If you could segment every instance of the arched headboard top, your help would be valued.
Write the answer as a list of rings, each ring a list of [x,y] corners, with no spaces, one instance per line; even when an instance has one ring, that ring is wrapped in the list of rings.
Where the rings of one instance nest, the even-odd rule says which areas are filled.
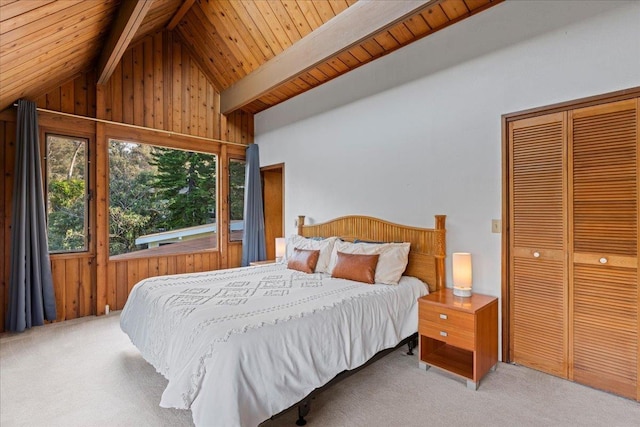
[[[305,237],[324,237],[337,236],[345,240],[352,241],[356,239],[378,242],[409,242],[411,245],[408,265],[404,275],[417,277],[427,283],[431,292],[445,288],[445,270],[444,259],[446,255],[446,242],[445,215],[435,215],[435,223],[434,228],[422,228],[397,224],[373,217],[365,216],[351,215],[341,217],[319,224],[305,225],[305,216],[298,216],[298,234]]]

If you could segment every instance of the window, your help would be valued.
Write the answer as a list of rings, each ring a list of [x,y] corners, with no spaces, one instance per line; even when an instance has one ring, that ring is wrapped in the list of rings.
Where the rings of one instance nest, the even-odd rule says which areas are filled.
[[[243,230],[244,200],[245,178],[245,161],[241,160],[231,159],[229,163],[229,220],[229,241],[242,241],[243,237]]]
[[[49,251],[53,253],[88,251],[88,225],[88,140],[74,137],[46,134],[46,175],[47,197],[47,227]]]
[[[137,256],[149,256],[168,253],[189,252],[217,247],[216,197],[217,193],[217,155],[159,147],[123,141],[109,140],[109,208],[110,256],[115,257],[135,252]]]

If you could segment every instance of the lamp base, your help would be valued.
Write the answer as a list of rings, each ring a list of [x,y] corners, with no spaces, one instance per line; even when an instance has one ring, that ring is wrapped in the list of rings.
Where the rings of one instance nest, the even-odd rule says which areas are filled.
[[[454,287],[453,289],[453,293],[455,296],[462,297],[471,297],[472,293],[472,292],[471,288],[460,288]]]

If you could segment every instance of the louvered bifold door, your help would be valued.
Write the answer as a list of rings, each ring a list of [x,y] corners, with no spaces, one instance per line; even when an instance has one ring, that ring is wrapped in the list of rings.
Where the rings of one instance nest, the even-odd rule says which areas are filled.
[[[571,218],[570,235],[572,254],[570,277],[572,297],[571,311],[570,352],[573,362],[568,376],[575,381],[636,399],[638,392],[638,150],[637,100],[629,100],[576,110],[569,111],[569,154],[572,159],[569,175],[570,197],[569,213]]]
[[[566,169],[564,162],[566,151],[566,112],[516,121],[509,123],[510,203],[510,284],[510,329],[511,357],[514,362],[563,377],[567,376],[567,280],[566,255],[567,235],[565,221],[567,200],[565,191]]]

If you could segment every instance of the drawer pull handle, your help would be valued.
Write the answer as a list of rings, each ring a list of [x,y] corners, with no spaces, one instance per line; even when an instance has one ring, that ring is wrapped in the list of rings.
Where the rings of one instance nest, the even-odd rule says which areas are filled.
[[[540,253],[536,251],[536,252],[533,253],[533,257],[535,258],[539,258],[540,257]]]
[[[608,262],[607,258],[603,257],[599,259],[599,262],[602,264],[606,264]]]
[[[444,320],[448,319],[448,316],[445,314],[439,314],[440,319],[444,319]]]
[[[440,335],[444,337],[448,336],[448,333],[444,331],[440,331]]]

